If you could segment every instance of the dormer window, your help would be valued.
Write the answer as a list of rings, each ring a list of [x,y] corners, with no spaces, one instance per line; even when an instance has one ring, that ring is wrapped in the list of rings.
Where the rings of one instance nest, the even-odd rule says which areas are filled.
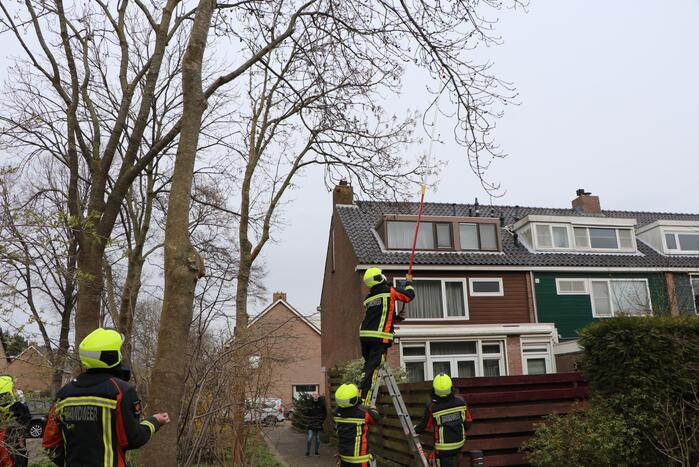
[[[496,225],[491,223],[487,224],[465,223],[459,223],[459,228],[460,246],[462,250],[480,250],[493,251],[498,249]]]
[[[548,251],[607,252],[636,252],[636,247],[633,228],[636,220],[630,219],[618,219],[554,216],[530,215],[514,224],[514,229],[533,250]]]
[[[417,238],[416,249],[423,250],[453,249],[451,230],[451,224],[447,223],[425,222],[421,222]],[[387,224],[387,243],[391,249],[412,249],[416,226],[416,222],[404,221],[389,221]]]
[[[667,220],[659,220],[639,228],[637,233],[640,238],[657,250],[668,255],[699,255],[699,222],[695,221]]]
[[[536,224],[536,237],[539,248],[546,249],[566,249],[570,248],[568,225]]]
[[[699,232],[694,233],[688,232],[671,232],[665,231],[665,241],[668,252],[680,254],[699,254]]]
[[[499,219],[495,218],[430,216],[423,218],[420,224],[416,245],[416,250],[457,251],[461,250],[472,251],[500,251]],[[388,215],[376,228],[377,233],[383,241],[386,248],[390,250],[412,250],[416,224],[416,216],[410,216]]]

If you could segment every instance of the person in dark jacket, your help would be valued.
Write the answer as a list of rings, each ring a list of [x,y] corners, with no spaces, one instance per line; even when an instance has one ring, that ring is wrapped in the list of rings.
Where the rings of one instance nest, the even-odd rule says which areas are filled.
[[[121,348],[124,337],[116,330],[99,328],[83,339],[79,347],[80,360],[86,370],[58,391],[56,401],[50,411],[43,438],[42,446],[56,465],[64,467],[82,467],[86,466],[123,467],[125,463],[125,451],[139,448],[148,442],[157,430],[170,421],[168,413],[160,413],[142,419],[142,406],[134,387],[123,380]]]
[[[320,434],[323,428],[324,422],[327,416],[327,410],[324,401],[320,400],[319,394],[315,391],[312,395],[312,403],[304,408],[302,415],[303,419],[306,423],[307,432],[306,447],[306,456],[310,455],[311,446],[314,439],[315,439],[315,455],[319,455],[320,439]]]
[[[369,425],[378,423],[380,416],[375,407],[369,407],[361,406],[358,387],[353,384],[343,384],[336,390],[335,399],[338,408],[334,418],[337,434],[340,465],[346,467],[354,466],[367,467],[373,464],[373,456],[369,453],[368,434]]]
[[[363,378],[360,384],[360,394],[367,406],[371,401],[371,396],[378,377],[379,369],[385,360],[385,356],[388,349],[392,344],[394,335],[394,323],[398,313],[395,305],[396,301],[411,302],[415,296],[411,275],[406,277],[407,281],[404,288],[395,288],[390,286],[380,268],[368,268],[364,275],[364,282],[370,290],[364,302],[365,316],[360,328],[360,338],[362,354],[365,361]]]
[[[0,466],[25,467],[28,465],[28,455],[26,445],[26,436],[31,420],[31,416],[27,405],[16,398],[14,388],[14,379],[9,375],[0,375],[0,424],[2,427],[0,431],[0,437],[3,451],[0,455]]]
[[[433,385],[432,398],[427,404],[422,419],[415,427],[415,432],[420,434],[433,430],[437,467],[455,467],[459,465],[458,454],[465,443],[466,433],[472,422],[471,414],[464,400],[453,393],[451,377],[441,373],[434,378]]]

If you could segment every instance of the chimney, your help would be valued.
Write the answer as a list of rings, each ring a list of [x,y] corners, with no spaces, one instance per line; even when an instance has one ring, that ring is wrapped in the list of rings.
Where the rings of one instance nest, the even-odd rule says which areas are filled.
[[[333,191],[333,205],[348,205],[353,204],[353,189],[351,185],[345,180],[341,180],[338,185],[336,185]]]
[[[591,192],[587,192],[583,189],[578,189],[576,192],[577,197],[572,201],[572,208],[579,212],[590,214],[598,214],[601,212],[600,201],[598,196],[591,196]]]
[[[287,294],[284,292],[274,292],[273,294],[273,298],[272,302],[274,303],[278,301],[278,300],[287,301]]]

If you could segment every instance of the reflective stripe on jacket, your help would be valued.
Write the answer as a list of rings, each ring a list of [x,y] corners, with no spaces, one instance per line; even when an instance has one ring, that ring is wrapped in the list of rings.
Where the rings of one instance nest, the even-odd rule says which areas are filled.
[[[380,417],[378,413],[375,409],[357,406],[346,408],[342,408],[338,409],[334,418],[338,439],[338,447],[340,459],[347,463],[360,464],[368,462],[373,458],[369,452],[368,439],[368,425],[376,424]]]
[[[464,400],[453,394],[443,398],[433,395],[432,399],[426,406],[422,420],[415,428],[416,433],[423,433],[427,431],[434,430],[434,446],[436,451],[457,451],[461,449],[465,443],[466,437],[466,433],[472,422],[472,418],[469,410]]]
[[[413,300],[415,296],[414,288],[410,282],[406,282],[406,285],[404,289],[392,287],[385,282],[383,282],[371,288],[370,292],[364,301],[365,317],[361,325],[359,334],[360,338],[381,340],[385,343],[392,341],[394,332],[395,302],[400,301],[407,303]]]
[[[42,445],[56,465],[88,467],[125,467],[125,450],[139,448],[147,442],[160,426],[153,416],[140,421],[141,407],[135,388],[128,383],[111,375],[107,372],[92,371],[82,374],[59,390],[56,401],[50,411],[44,434]]]

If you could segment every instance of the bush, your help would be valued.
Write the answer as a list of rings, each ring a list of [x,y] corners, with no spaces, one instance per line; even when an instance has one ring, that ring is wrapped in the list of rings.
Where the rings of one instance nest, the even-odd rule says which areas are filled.
[[[640,436],[636,429],[628,425],[623,417],[611,413],[601,404],[596,404],[584,411],[561,416],[555,415],[548,416],[542,424],[537,427],[534,437],[522,445],[521,450],[527,452],[529,462],[534,466],[549,467],[567,466],[572,467],[603,466],[617,466],[622,467],[636,465],[635,461],[638,457],[640,445]]]
[[[363,374],[364,360],[361,358],[349,362],[340,368],[341,380],[344,383],[352,383],[358,386],[362,379]],[[407,376],[406,371],[401,367],[391,369],[397,382],[399,384],[407,382]]]
[[[626,424],[640,435],[640,456],[637,460],[638,465],[661,465],[667,462],[669,451],[663,446],[668,444],[666,425],[679,416],[693,420],[697,417],[694,401],[699,383],[699,317],[621,317],[594,323],[580,331],[580,343],[585,350],[582,367],[596,401],[602,401],[612,416],[622,416]],[[699,454],[690,442],[688,458],[696,458]],[[691,438],[692,433],[678,433],[680,438]]]

